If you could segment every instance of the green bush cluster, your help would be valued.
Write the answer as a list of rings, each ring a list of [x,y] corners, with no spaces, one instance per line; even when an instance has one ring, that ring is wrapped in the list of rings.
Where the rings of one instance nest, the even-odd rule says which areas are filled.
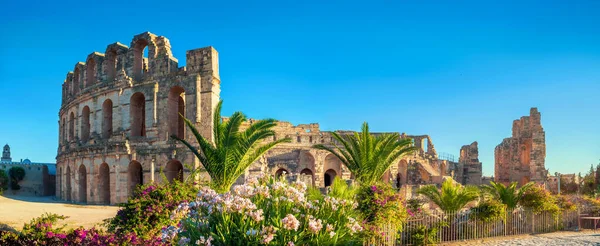
[[[3,192],[3,191],[8,189],[9,182],[9,178],[5,170],[0,170],[0,196]]]
[[[105,220],[105,225],[109,232],[119,233],[132,232],[142,238],[151,238],[160,234],[162,229],[176,223],[169,218],[176,207],[183,201],[189,201],[193,199],[198,191],[194,184],[187,182],[180,182],[175,180],[171,182],[159,184],[152,183],[140,186],[136,190],[133,196],[129,198],[127,202],[119,205],[121,208],[115,217]]]
[[[474,216],[470,216],[470,218],[481,221],[485,222],[489,222],[498,220],[502,218],[506,215],[506,206],[498,201],[492,200],[489,200],[481,202],[476,206],[471,209],[471,214]]]
[[[14,166],[16,167],[11,167],[9,170],[10,182],[10,186],[12,190],[18,190],[20,189],[20,185],[18,183],[24,179],[25,175],[25,171],[22,167],[18,167]]]

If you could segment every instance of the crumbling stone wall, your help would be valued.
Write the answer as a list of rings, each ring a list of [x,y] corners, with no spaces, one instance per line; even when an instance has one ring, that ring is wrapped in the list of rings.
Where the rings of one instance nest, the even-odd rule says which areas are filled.
[[[521,185],[531,181],[541,184],[545,183],[547,175],[547,171],[544,166],[546,153],[545,138],[545,133],[541,124],[541,115],[536,108],[531,108],[530,112],[530,116],[524,116],[513,122],[512,137],[504,139],[495,149],[495,181],[507,184],[511,182],[517,182]]]
[[[482,181],[482,164],[478,158],[478,144],[476,141],[468,145],[461,146],[459,160],[460,165],[463,169],[462,174],[462,178],[459,182],[465,185],[481,185]]]

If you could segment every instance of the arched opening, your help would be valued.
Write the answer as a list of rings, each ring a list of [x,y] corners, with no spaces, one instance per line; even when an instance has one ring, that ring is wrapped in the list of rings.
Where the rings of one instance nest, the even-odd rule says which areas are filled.
[[[109,167],[107,163],[101,163],[99,171],[98,188],[101,201],[101,203],[106,204],[110,204],[110,174]]]
[[[278,178],[279,178],[284,175],[289,175],[290,173],[289,171],[284,168],[279,168],[275,173],[275,177]]]
[[[106,139],[110,138],[112,134],[113,130],[113,105],[112,100],[108,99],[104,101],[102,108],[103,119],[102,124],[102,137]]]
[[[57,181],[56,186],[57,188],[56,195],[58,199],[62,199],[63,198],[62,189],[63,191],[62,184],[62,178],[63,180],[62,173],[62,168],[60,167],[58,167],[56,178],[57,178],[56,183]]]
[[[134,67],[133,65],[134,73],[134,78],[137,82],[138,81],[142,80],[143,75],[147,72],[147,58],[144,57],[146,53],[146,48],[148,45],[148,41],[144,39],[140,39],[135,43],[134,50]]]
[[[79,202],[86,203],[87,201],[87,175],[85,166],[82,163],[79,168]]]
[[[86,83],[84,84],[84,88],[95,84],[96,80],[96,72],[97,68],[96,61],[93,59],[89,59],[86,63]]]
[[[139,162],[135,161],[131,161],[129,165],[128,171],[129,185],[129,195],[131,196],[135,190],[138,185],[142,185],[143,183],[143,171],[142,166]]]
[[[88,106],[85,106],[82,111],[81,133],[81,138],[82,142],[86,143],[89,139],[90,133],[90,110]]]
[[[66,180],[66,199],[67,201],[71,201],[72,200],[71,195],[71,189],[72,191],[71,184],[71,173],[70,166],[67,166],[66,173],[65,182]]]
[[[79,68],[76,68],[74,72],[73,79],[74,88],[73,89],[73,93],[75,94],[79,93],[79,90],[81,86],[80,81],[80,72]]]
[[[183,88],[178,86],[174,86],[176,87],[171,88],[168,96],[168,113],[169,135],[175,135],[180,138],[184,139],[184,131],[185,127],[184,125],[184,121],[179,114],[186,116],[185,115],[185,101],[184,103],[185,92]]]
[[[130,107],[131,127],[131,131],[130,135],[134,137],[139,136],[145,136],[145,98],[142,92],[138,92],[133,94],[130,101]]]
[[[382,180],[382,182],[389,183],[390,183],[390,177],[391,177],[390,173],[390,169],[389,169],[385,172],[384,173],[381,178]]]
[[[171,182],[176,179],[180,181],[183,181],[183,167],[181,163],[177,160],[172,160],[167,163],[165,173],[168,182]]]
[[[330,169],[326,171],[324,175],[324,183],[325,187],[331,186],[333,182],[333,181],[337,175],[336,171],[332,169]]]
[[[314,175],[311,169],[305,168],[300,173],[299,180],[309,186],[314,186]]]
[[[116,76],[117,56],[117,52],[113,49],[112,49],[106,53],[106,71],[107,81],[110,82],[115,80]]]
[[[67,141],[66,130],[66,125],[65,120],[66,122],[65,118],[62,118],[61,123],[61,128],[60,132],[61,136],[61,140],[62,142]]]
[[[75,129],[75,117],[73,112],[71,112],[69,119],[69,135],[68,137],[69,141],[73,141],[75,138],[74,139]]]

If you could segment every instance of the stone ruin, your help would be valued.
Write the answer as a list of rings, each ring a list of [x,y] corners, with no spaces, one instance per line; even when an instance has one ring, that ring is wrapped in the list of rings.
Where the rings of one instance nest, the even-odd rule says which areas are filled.
[[[506,138],[495,149],[495,181],[507,184],[513,182],[517,182],[522,185],[531,181],[540,184],[545,184],[547,177],[547,171],[545,168],[546,147],[545,142],[545,133],[541,123],[541,115],[536,108],[530,108],[530,116],[524,116],[513,122],[512,133],[512,137]]]
[[[214,109],[220,98],[220,83],[218,53],[211,47],[188,50],[186,54],[186,67],[178,67],[178,60],[172,54],[169,39],[147,32],[134,36],[129,47],[117,42],[107,46],[104,53],[93,52],[88,55],[85,62],[77,62],[72,72],[68,72],[62,86],[62,101],[58,116],[59,142],[57,157],[56,196],[62,200],[93,204],[114,204],[125,202],[137,185],[153,182],[166,182],[176,179],[182,180],[190,175],[190,169],[200,167],[201,163],[184,145],[171,139],[171,134],[195,143],[194,137],[177,115],[182,114],[194,123],[204,137],[212,139],[212,122]],[[329,186],[336,176],[349,180],[353,177],[339,159],[329,153],[311,148],[315,144],[331,144],[333,140],[330,132],[320,131],[318,124],[293,125],[283,121],[277,123],[275,139],[289,137],[293,142],[279,145],[253,164],[241,179],[259,173],[276,176],[286,173],[288,178],[305,182],[320,187]],[[406,156],[393,165],[383,178],[397,187],[427,184],[439,184],[446,176],[448,163],[439,159],[429,135],[411,135],[401,134],[401,138],[411,138],[419,150],[410,156]],[[342,134],[352,133],[348,131],[337,131]],[[165,174],[166,180],[162,179],[161,172]],[[145,48],[149,56],[144,57]]]

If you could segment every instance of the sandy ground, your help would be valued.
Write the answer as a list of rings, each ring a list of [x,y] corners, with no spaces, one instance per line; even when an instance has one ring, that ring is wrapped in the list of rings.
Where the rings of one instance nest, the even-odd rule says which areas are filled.
[[[483,240],[473,240],[442,244],[448,246],[473,246],[477,245],[486,246],[510,246],[514,245],[523,246],[556,246],[579,245],[583,246],[592,245],[600,245],[600,231],[585,230],[581,232],[560,232],[530,235],[523,235],[508,237],[491,238]]]
[[[79,205],[64,203],[57,201],[52,197],[33,197],[11,196],[0,196],[0,226],[5,225],[20,230],[24,223],[47,212],[62,215],[69,216],[69,218],[63,221],[70,228],[82,226],[88,228],[102,222],[102,220],[115,216],[119,207],[113,206]]]

